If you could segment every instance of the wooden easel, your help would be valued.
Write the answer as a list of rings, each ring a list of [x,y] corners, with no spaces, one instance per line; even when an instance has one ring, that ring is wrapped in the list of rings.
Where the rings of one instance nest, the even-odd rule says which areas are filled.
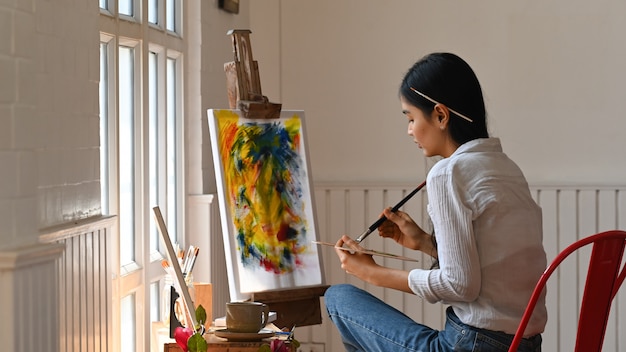
[[[282,290],[252,293],[251,301],[257,301],[265,303],[269,306],[271,311],[277,312],[277,318],[274,324],[281,328],[285,327],[317,325],[322,323],[320,299],[324,294],[329,285],[319,285],[310,287]]]
[[[250,39],[251,30],[230,30],[227,34],[232,35],[232,39],[235,61],[224,64],[227,80],[227,87],[230,109],[239,109],[246,118],[256,119],[279,118],[282,104],[269,102],[268,98],[262,95],[258,66],[257,62],[253,60]],[[277,320],[273,323],[279,327],[304,326],[322,324],[320,298],[329,286],[324,285],[299,288],[252,293],[251,300],[268,304],[271,310],[277,312]]]
[[[234,56],[235,61],[231,62],[225,63],[224,67],[227,79],[227,89],[230,108],[241,110],[244,116],[248,118],[279,118],[282,104],[269,102],[268,98],[262,94],[258,65],[257,61],[253,61],[250,39],[251,30],[230,30],[227,34],[232,36]]]

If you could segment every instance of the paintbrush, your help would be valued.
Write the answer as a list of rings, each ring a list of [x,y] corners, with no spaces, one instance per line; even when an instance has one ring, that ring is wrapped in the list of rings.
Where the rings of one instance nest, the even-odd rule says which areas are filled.
[[[354,240],[358,243],[360,243],[383,223],[387,219],[384,215],[375,222],[364,232],[357,238]],[[406,196],[397,204],[391,209],[392,212],[396,212],[410,199],[419,191],[426,185],[426,181],[424,181]]]
[[[195,247],[192,255],[191,256],[188,266],[188,267],[186,270],[185,275],[190,275],[192,271],[194,266],[199,252],[199,248],[197,247]]]
[[[188,273],[188,268],[193,255],[194,250],[194,246],[192,245],[190,245],[184,257],[183,262],[181,265],[181,269],[183,273],[184,274]]]

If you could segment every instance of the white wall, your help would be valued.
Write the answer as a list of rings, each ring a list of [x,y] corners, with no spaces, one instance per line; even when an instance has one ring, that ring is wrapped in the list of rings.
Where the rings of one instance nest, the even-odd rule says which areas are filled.
[[[433,51],[451,51],[466,59],[477,73],[484,90],[492,136],[501,137],[505,151],[521,165],[531,183],[549,183],[622,184],[626,178],[625,148],[626,108],[623,84],[626,78],[626,45],[622,37],[626,30],[626,3],[618,0],[582,1],[507,1],[481,0],[468,2],[396,0],[391,2],[348,0],[268,0],[250,2],[250,26],[255,56],[259,63],[264,94],[288,108],[305,109],[314,181],[419,181],[424,179],[426,162],[407,136],[405,118],[401,115],[397,95],[398,84],[409,66],[422,56]]]
[[[94,215],[100,214],[98,86],[99,77],[98,20],[98,4],[65,0],[56,2],[25,0],[8,1],[2,0],[0,4],[0,127],[0,229],[0,250],[38,242],[38,229]]]
[[[57,260],[64,249],[55,244],[39,244],[39,229],[100,214],[98,85],[99,77],[99,59],[98,6],[96,2],[65,0],[54,1],[26,0],[0,0],[0,283],[2,287],[0,309],[8,317],[0,323],[0,338],[3,342],[3,349],[13,351],[31,351],[38,348],[50,351],[59,350],[59,325],[53,323],[58,319],[59,283]],[[35,340],[27,334],[31,331],[37,331],[38,336]]]

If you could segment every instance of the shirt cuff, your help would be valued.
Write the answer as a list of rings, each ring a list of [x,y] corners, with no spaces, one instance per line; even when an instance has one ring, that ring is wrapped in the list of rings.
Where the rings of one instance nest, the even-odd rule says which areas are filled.
[[[414,269],[409,272],[408,279],[408,284],[411,290],[418,296],[426,300],[430,303],[436,303],[441,300],[432,292],[429,283],[429,278],[432,272],[431,270]]]

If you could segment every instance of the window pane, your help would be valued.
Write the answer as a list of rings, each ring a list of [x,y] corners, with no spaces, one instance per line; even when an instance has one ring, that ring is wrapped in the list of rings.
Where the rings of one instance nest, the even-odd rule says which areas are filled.
[[[160,304],[161,300],[160,293],[159,280],[150,284],[150,321],[154,321],[153,322],[161,320],[160,313]]]
[[[119,211],[120,237],[120,266],[134,262],[135,242],[135,233],[134,229],[135,213],[134,207],[135,201],[134,193],[135,187],[134,176],[134,156],[135,152],[134,143],[134,90],[134,49],[122,46],[119,49],[119,73],[118,77],[119,87],[119,161]]]
[[[135,295],[131,294],[122,298],[120,303],[121,315],[120,333],[121,339],[121,352],[134,352],[136,349],[136,334]]]
[[[148,18],[149,22],[154,24],[158,24],[158,0],[148,0]]]
[[[100,73],[99,98],[100,131],[100,171],[101,193],[101,208],[102,214],[109,214],[109,166],[108,157],[109,153],[108,136],[108,123],[109,119],[108,108],[108,91],[109,87],[108,76],[108,67],[109,63],[107,51],[108,47],[107,43],[100,43]]]
[[[119,13],[124,15],[133,16],[133,0],[119,0],[118,5],[118,9]]]
[[[166,0],[166,29],[170,31],[176,31],[176,0]]]
[[[108,1],[106,0],[99,0],[99,5],[101,9],[108,9]]]
[[[158,190],[159,175],[158,148],[159,133],[158,114],[158,57],[156,53],[150,51],[148,59],[148,66],[149,116],[149,196],[150,208],[159,205]],[[158,251],[158,247],[160,243],[155,221],[150,221],[150,247],[151,253]]]
[[[167,171],[167,205],[168,211],[167,215],[168,221],[168,228],[172,240],[178,240],[177,233],[177,178],[177,130],[176,117],[177,107],[176,103],[177,89],[176,60],[168,58],[167,63],[167,72],[166,76],[167,88],[167,117],[166,115],[167,125],[166,149],[167,161],[166,167]]]

